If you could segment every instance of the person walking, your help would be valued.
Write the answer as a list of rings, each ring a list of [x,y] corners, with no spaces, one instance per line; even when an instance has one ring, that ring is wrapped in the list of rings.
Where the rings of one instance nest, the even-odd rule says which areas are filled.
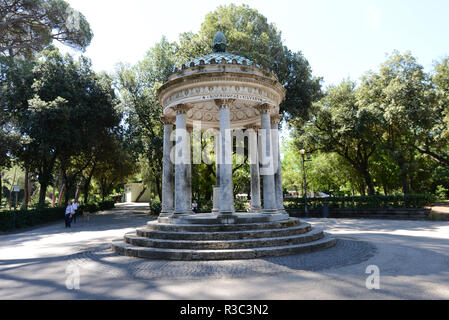
[[[77,200],[75,199],[72,205],[73,211],[73,222],[76,223],[76,219],[78,215],[78,210],[79,204]]]
[[[66,206],[65,217],[65,227],[67,228],[71,228],[71,223],[73,214],[73,210],[72,203],[73,202],[69,201],[67,207]]]
[[[198,205],[195,200],[192,204],[192,210],[195,214],[198,213]]]

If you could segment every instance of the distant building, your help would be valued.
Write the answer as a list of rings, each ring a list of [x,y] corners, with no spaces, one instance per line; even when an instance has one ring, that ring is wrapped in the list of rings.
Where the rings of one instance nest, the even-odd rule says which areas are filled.
[[[142,182],[132,182],[134,183],[129,183],[125,184],[124,189],[124,201],[127,202],[149,202],[151,199],[151,193],[149,188]]]

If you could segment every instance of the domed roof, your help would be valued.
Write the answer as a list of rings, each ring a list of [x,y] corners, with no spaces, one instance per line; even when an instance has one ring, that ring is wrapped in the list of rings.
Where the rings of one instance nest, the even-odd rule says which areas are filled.
[[[198,58],[196,58],[188,62],[187,66],[190,67],[207,64],[224,64],[222,63],[231,64],[237,64],[248,65],[250,66],[254,64],[252,61],[247,58],[237,55],[225,52],[215,52]]]
[[[273,71],[255,63],[249,59],[245,57],[230,53],[226,52],[226,39],[223,33],[219,31],[215,34],[214,39],[214,52],[191,60],[185,64],[182,63],[181,70],[175,67],[172,74],[168,75],[164,82],[167,81],[170,76],[186,69],[204,65],[227,64],[249,66],[257,68],[272,75],[277,78]]]
[[[226,52],[226,40],[225,36],[222,32],[218,31],[214,37],[214,52],[191,60],[187,63],[182,65],[182,69],[186,69],[190,67],[193,67],[201,65],[216,64],[237,64],[242,65],[253,66],[263,70],[263,67],[256,64],[248,58]],[[179,71],[176,67],[174,71],[175,72]]]

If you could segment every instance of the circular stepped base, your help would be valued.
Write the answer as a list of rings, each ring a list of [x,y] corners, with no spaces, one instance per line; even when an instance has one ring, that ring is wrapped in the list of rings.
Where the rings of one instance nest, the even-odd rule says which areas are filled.
[[[283,221],[246,223],[240,224],[173,224],[154,221],[148,223],[146,228],[139,229],[134,233],[125,234],[124,241],[114,241],[111,248],[118,254],[142,258],[173,260],[212,260],[247,259],[294,254],[308,252],[333,246],[337,242],[334,238],[326,234],[321,230],[312,229],[308,223],[300,223],[298,218],[289,218]]]

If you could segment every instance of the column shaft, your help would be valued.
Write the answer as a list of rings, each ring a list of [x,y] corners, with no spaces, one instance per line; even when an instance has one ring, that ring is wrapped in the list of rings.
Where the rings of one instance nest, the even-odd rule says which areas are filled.
[[[215,154],[216,176],[216,183],[213,187],[213,207],[212,212],[214,213],[218,213],[219,211],[220,190],[220,168],[219,164],[221,155],[219,146],[220,136],[216,134],[215,139]]]
[[[188,158],[187,145],[186,116],[185,112],[177,112],[176,119],[176,137],[175,170],[175,207],[174,214],[186,214],[191,212],[190,208],[186,205],[188,204],[187,183],[188,176],[187,169]]]
[[[258,145],[257,132],[255,128],[248,129],[249,141],[250,166],[251,184],[251,205],[250,212],[261,212],[260,184],[259,160],[258,153]]]
[[[186,199],[187,201],[186,208],[187,206],[189,212],[192,211],[192,176],[191,145],[191,136],[189,130],[187,130],[186,133],[186,146],[185,146],[187,154],[186,157],[188,160],[186,164],[186,180],[187,189],[186,191],[187,195]]]
[[[274,180],[275,184],[277,209],[282,212],[283,210],[284,212],[283,197],[282,174],[281,162],[280,155],[280,148],[279,131],[278,126],[281,116],[273,116],[271,125],[272,131],[272,139],[274,159],[274,165],[275,171]]]
[[[219,211],[221,215],[234,214],[233,180],[232,182],[232,141],[230,121],[230,105],[225,102],[221,102],[220,109],[220,151],[221,155],[219,164],[220,170],[220,198],[219,205],[220,207]]]
[[[273,152],[271,134],[271,123],[269,109],[266,105],[264,108],[261,108],[261,135],[258,136],[263,140],[261,144],[262,148],[262,168],[261,173],[263,176],[263,189],[264,213],[272,214],[277,212],[276,196],[274,178],[274,171]]]
[[[163,164],[162,187],[162,207],[161,216],[171,215],[173,212],[173,164],[170,158],[170,154],[173,144],[171,140],[171,136],[173,129],[173,124],[169,123],[164,123],[164,130],[163,153]]]

